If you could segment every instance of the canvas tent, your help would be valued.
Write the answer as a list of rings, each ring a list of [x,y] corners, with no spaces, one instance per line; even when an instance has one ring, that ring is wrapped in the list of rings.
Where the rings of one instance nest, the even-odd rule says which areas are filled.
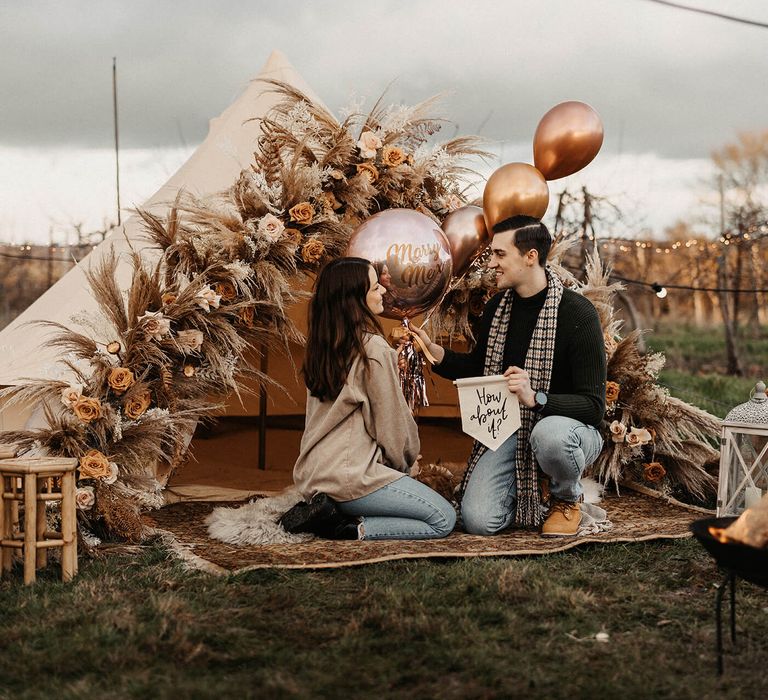
[[[122,258],[117,272],[120,287],[127,288],[132,270],[126,253],[135,250],[148,259],[157,254],[143,240],[143,221],[135,214],[0,333],[0,386],[14,385],[26,378],[52,377],[61,372],[57,352],[45,345],[49,330],[29,323],[41,320],[55,321],[89,334],[88,324],[98,318],[97,305],[91,296],[85,273],[113,250]],[[210,195],[225,189],[235,181],[240,171],[251,162],[260,127],[255,119],[266,114],[278,99],[259,78],[276,79],[288,83],[319,102],[314,93],[281,52],[275,50],[259,75],[219,117],[211,120],[207,137],[182,167],[140,207],[164,215],[180,188],[198,196]],[[234,397],[227,406],[226,415],[240,421],[241,430],[237,434],[222,432],[213,443],[192,445],[197,461],[172,480],[173,491],[180,494],[214,495],[220,485],[244,487],[248,490],[269,490],[282,484],[298,451],[301,424],[275,418],[268,439],[268,472],[277,468],[284,472],[279,480],[271,481],[256,473],[258,438],[255,421],[249,418],[259,414],[259,400],[249,397],[242,406]],[[305,391],[293,368],[301,365],[303,348],[295,345],[291,350],[293,362],[284,357],[268,357],[268,373],[287,389],[287,394],[272,391],[267,404],[267,414],[272,417],[303,416]],[[464,456],[466,443],[455,435],[445,435],[426,425],[422,435],[423,451],[428,459],[457,459]],[[457,416],[456,395],[451,383],[435,378],[430,390],[431,407],[422,411],[424,418]],[[35,422],[34,407],[0,410],[0,430],[18,429]],[[305,305],[298,305],[289,312],[303,331],[306,325]],[[185,489],[190,479],[201,489]]]

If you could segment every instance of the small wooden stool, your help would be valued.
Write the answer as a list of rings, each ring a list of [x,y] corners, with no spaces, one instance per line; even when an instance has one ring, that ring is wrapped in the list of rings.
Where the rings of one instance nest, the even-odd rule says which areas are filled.
[[[11,570],[15,550],[21,550],[24,563],[24,584],[35,582],[36,569],[47,565],[47,547],[62,547],[61,564],[63,582],[70,581],[77,572],[77,539],[76,532],[75,473],[78,463],[78,459],[48,457],[0,459],[0,549],[2,553],[2,575]],[[61,532],[47,530],[46,503],[50,501],[61,501]],[[19,534],[19,502],[24,504],[24,531]]]

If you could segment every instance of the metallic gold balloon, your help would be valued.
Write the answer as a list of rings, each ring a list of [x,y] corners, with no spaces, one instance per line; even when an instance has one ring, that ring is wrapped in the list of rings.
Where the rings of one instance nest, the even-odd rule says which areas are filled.
[[[486,227],[482,208],[475,206],[466,206],[452,212],[443,220],[442,229],[449,243],[453,264],[453,274],[458,277],[465,273],[473,261],[482,251],[490,241],[490,236]]]
[[[393,319],[411,318],[427,310],[440,300],[448,286],[452,273],[452,263],[450,247],[444,233],[434,221],[425,215],[411,209],[390,209],[374,215],[361,224],[351,236],[346,255],[360,257],[370,260],[379,275],[379,281],[387,290],[383,297],[384,309],[382,316]]]
[[[549,191],[546,181],[541,173],[531,165],[524,163],[512,163],[503,166],[493,172],[486,184],[483,195],[483,210],[487,228],[490,233],[494,225],[512,216],[525,215],[540,219],[546,212],[549,201]]]
[[[591,162],[600,150],[604,135],[603,123],[598,113],[590,106],[582,102],[568,101],[557,105],[548,111],[539,122],[534,136],[533,147],[535,165],[547,180],[555,180],[577,172]]]

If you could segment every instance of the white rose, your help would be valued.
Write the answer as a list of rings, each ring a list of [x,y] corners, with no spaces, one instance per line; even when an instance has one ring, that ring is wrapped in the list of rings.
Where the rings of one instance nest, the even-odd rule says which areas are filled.
[[[187,330],[182,330],[177,333],[177,338],[180,345],[184,351],[196,351],[201,347],[204,337],[202,331],[195,329],[189,329]]]
[[[63,389],[61,393],[61,399],[65,406],[72,408],[82,394],[84,387],[82,384],[71,384],[71,385]]]
[[[118,477],[119,472],[118,465],[114,462],[110,462],[109,465],[110,472],[109,476],[103,478],[104,483],[108,484],[112,484],[116,482]]]
[[[617,420],[614,420],[610,425],[610,429],[612,441],[618,443],[623,442],[627,431],[627,429],[625,425]]]
[[[267,214],[260,220],[257,231],[272,242],[277,241],[280,237],[285,228],[283,222],[275,216],[271,214]]]
[[[147,312],[137,320],[143,323],[144,330],[152,337],[157,340],[161,340],[166,335],[170,333],[170,319],[166,318],[162,312]]]
[[[651,441],[652,437],[649,431],[643,428],[631,428],[629,432],[626,436],[626,442],[631,445],[636,446],[643,445]]]
[[[376,157],[376,152],[382,145],[381,139],[374,133],[370,131],[366,131],[361,135],[360,139],[357,143],[361,153],[361,157],[368,159]]]
[[[94,487],[90,486],[77,488],[76,495],[76,504],[78,509],[83,510],[90,510],[95,502],[95,496]]]
[[[216,309],[219,308],[221,298],[208,284],[196,294],[195,300],[198,305],[206,311],[210,311],[211,306]]]

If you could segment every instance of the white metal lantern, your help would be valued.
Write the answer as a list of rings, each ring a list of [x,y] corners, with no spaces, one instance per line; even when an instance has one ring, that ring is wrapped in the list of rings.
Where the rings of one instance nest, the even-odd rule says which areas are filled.
[[[768,492],[768,399],[765,382],[758,382],[753,390],[751,399],[731,410],[723,422],[720,442],[721,446],[717,508],[717,517],[736,515],[755,504]]]

